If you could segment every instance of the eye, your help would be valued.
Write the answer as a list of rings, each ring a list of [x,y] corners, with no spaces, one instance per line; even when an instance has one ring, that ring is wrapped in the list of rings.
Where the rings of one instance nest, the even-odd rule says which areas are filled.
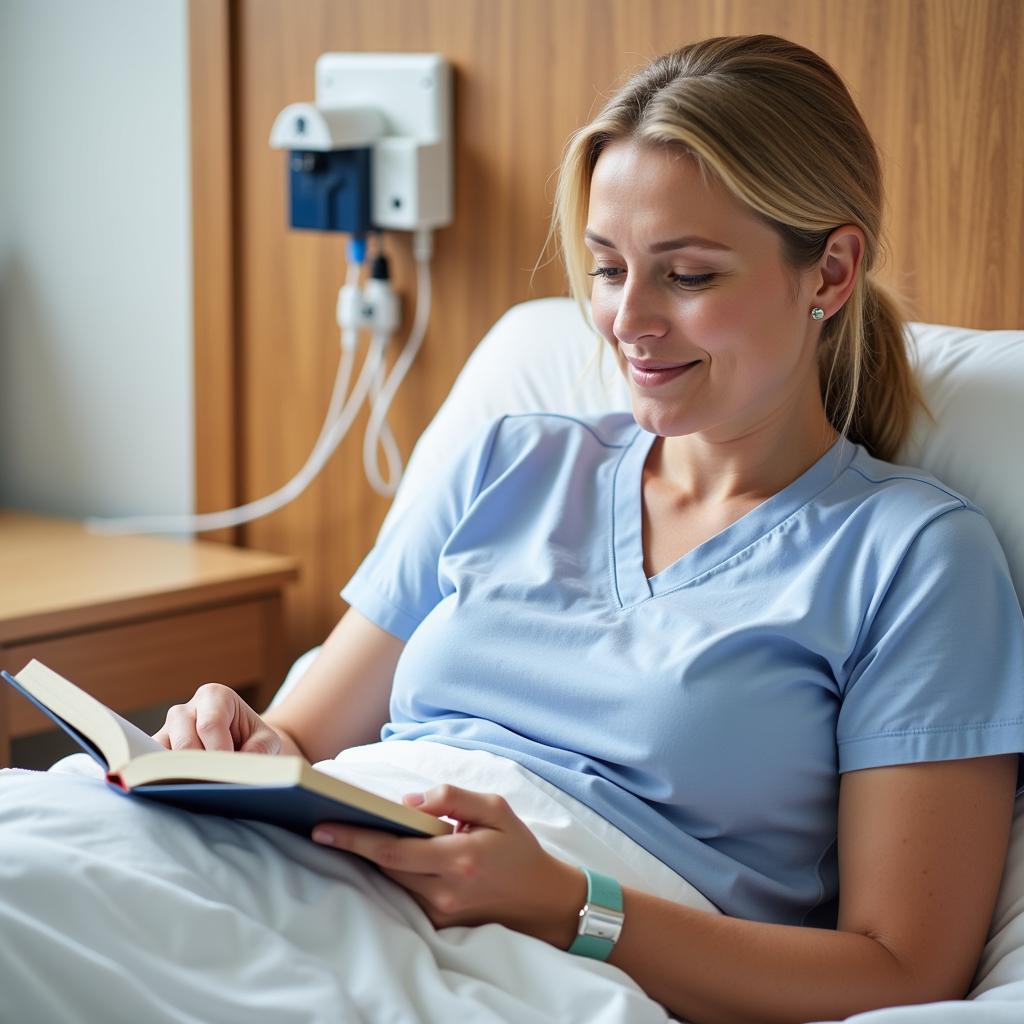
[[[690,275],[671,273],[668,278],[674,283],[687,290],[700,287],[709,284],[717,275],[713,273],[698,275]],[[607,280],[616,280],[623,273],[622,268],[612,267],[598,267],[588,273],[588,276],[600,278]]]
[[[698,275],[686,275],[673,273],[670,276],[673,281],[682,286],[687,287],[694,287],[708,284],[717,275],[713,273]]]

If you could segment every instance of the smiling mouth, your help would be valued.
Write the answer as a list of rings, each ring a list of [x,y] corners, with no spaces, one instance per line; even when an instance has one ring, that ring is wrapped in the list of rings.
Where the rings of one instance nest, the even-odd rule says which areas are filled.
[[[699,360],[687,363],[655,368],[640,366],[630,362],[630,378],[641,387],[656,387],[676,379],[699,364]]]

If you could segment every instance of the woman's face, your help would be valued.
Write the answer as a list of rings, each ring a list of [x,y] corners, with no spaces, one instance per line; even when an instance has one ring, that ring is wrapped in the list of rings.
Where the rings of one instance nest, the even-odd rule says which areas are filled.
[[[798,297],[784,270],[778,236],[718,185],[706,186],[693,159],[673,149],[620,142],[609,145],[598,158],[592,178],[586,243],[594,258],[593,321],[613,349],[630,386],[634,416],[642,428],[665,437],[699,433],[714,442],[734,440],[793,416],[818,415],[813,403],[821,404],[815,353],[818,332],[809,316],[816,285],[813,272],[802,276]]]

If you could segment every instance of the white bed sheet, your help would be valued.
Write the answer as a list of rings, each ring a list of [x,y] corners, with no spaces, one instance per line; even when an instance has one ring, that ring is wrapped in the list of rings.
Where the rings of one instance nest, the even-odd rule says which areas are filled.
[[[15,1022],[191,1022],[286,1021],[535,1022],[626,1024],[667,1021],[669,1016],[616,967],[568,954],[501,926],[435,930],[419,907],[403,890],[366,863],[271,826],[193,815],[121,796],[96,778],[93,763],[81,756],[51,773],[0,771],[0,1020]],[[457,778],[466,788],[502,793],[550,851],[671,899],[717,913],[696,890],[588,809],[504,758],[427,743],[391,743],[346,752],[320,766],[392,797]]]

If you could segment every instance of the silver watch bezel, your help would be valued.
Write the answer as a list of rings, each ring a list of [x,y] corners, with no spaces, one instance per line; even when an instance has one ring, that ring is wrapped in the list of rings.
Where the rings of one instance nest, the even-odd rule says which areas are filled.
[[[579,912],[579,923],[577,931],[578,936],[606,940],[614,943],[619,939],[624,921],[624,913],[602,905],[587,902]]]

